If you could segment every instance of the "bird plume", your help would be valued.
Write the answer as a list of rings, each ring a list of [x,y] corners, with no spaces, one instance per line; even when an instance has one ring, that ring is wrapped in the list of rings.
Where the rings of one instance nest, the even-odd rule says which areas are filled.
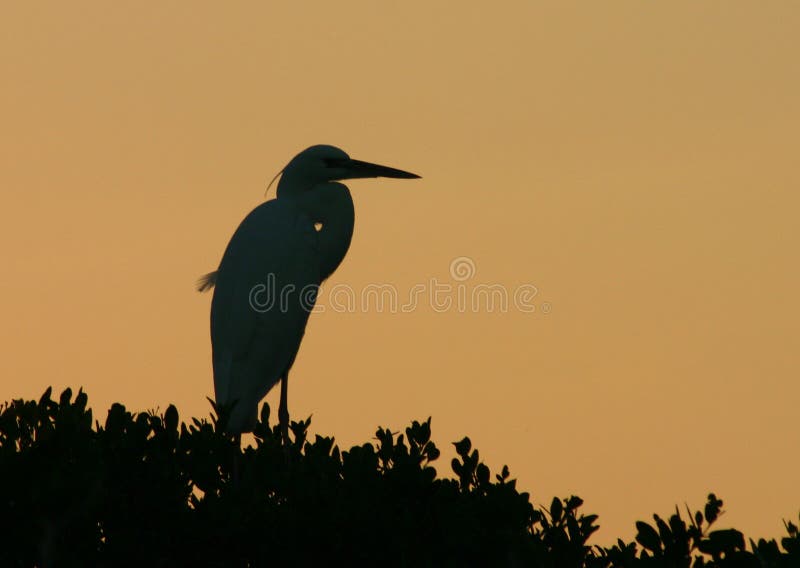
[[[211,289],[215,286],[217,278],[217,271],[213,271],[202,276],[196,281],[196,288],[198,292],[205,292]]]

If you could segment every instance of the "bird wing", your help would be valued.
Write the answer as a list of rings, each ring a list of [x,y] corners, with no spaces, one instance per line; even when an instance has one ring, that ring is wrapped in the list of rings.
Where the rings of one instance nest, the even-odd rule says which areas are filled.
[[[230,417],[229,430],[248,430],[256,416],[258,403],[290,367],[299,348],[313,301],[309,302],[309,289],[314,300],[320,280],[317,238],[313,223],[290,204],[272,200],[259,206],[244,219],[230,241],[217,272],[211,312],[211,329],[216,403],[228,406],[237,400]]]

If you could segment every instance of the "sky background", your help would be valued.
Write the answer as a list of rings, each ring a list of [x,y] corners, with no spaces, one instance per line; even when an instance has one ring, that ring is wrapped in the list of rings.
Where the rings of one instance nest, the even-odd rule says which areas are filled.
[[[348,313],[329,308],[312,316],[291,380],[290,412],[297,419],[313,415],[312,431],[334,436],[343,447],[370,440],[378,424],[397,429],[432,415],[434,439],[445,451],[438,470],[449,475],[450,442],[468,434],[493,472],[507,464],[537,505],[576,493],[601,520],[596,544],[635,535],[634,521],[672,512],[676,504],[700,508],[710,490],[725,499],[727,512],[718,524],[773,538],[800,511],[798,403],[800,399],[800,290],[797,151],[800,128],[800,3],[788,1],[528,1],[448,3],[343,1],[333,3],[201,2],[6,2],[0,11],[0,241],[2,245],[0,399],[39,397],[46,388],[83,387],[100,421],[114,400],[138,411],[177,405],[184,419],[208,414],[212,385],[208,318],[211,296],[193,291],[196,277],[215,268],[238,222],[264,198],[265,185],[297,152],[317,142],[338,145],[354,157],[416,172],[423,180],[360,180],[349,183],[356,205],[356,232],[347,258],[325,287],[347,286],[357,294],[369,284],[390,284],[403,301],[415,285],[449,284],[470,293],[479,284],[495,284],[510,292],[535,285],[534,312],[436,308],[424,298],[406,314],[362,306]],[[461,282],[450,276],[451,263],[462,256],[475,273]],[[277,408],[278,388],[266,399]]]

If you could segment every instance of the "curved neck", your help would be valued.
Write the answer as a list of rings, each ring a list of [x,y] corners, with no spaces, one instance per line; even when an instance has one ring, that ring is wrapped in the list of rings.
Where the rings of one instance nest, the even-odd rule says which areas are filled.
[[[303,199],[304,210],[314,222],[321,223],[322,227],[318,232],[318,240],[320,251],[320,269],[321,281],[327,279],[338,267],[344,258],[350,246],[354,227],[354,206],[349,190],[344,184],[332,182],[317,185],[307,193],[307,199]]]

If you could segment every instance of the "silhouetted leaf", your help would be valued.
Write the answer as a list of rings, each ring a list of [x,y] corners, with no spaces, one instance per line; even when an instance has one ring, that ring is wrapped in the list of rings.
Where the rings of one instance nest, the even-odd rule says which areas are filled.
[[[72,394],[72,390],[68,387],[61,393],[59,402],[60,406],[65,406],[69,405],[71,400]]]
[[[641,521],[637,521],[636,524],[637,531],[636,540],[641,546],[655,554],[661,552],[662,547],[660,538],[658,532],[650,525]]]
[[[715,494],[712,493],[708,495],[708,501],[705,507],[705,517],[708,523],[711,524],[715,522],[718,517],[720,513],[723,502],[716,498]]]
[[[52,387],[53,386],[49,386],[40,398],[39,402],[39,406],[44,407],[47,403],[51,401]]]
[[[463,458],[467,457],[470,451],[471,447],[471,442],[468,437],[464,437],[461,441],[454,443],[457,454]]]
[[[561,501],[556,497],[554,497],[551,503],[550,510],[550,515],[553,523],[558,523],[561,519],[563,508]]]
[[[178,412],[175,406],[170,404],[167,409],[164,416],[165,426],[169,431],[177,430],[179,418]]]

